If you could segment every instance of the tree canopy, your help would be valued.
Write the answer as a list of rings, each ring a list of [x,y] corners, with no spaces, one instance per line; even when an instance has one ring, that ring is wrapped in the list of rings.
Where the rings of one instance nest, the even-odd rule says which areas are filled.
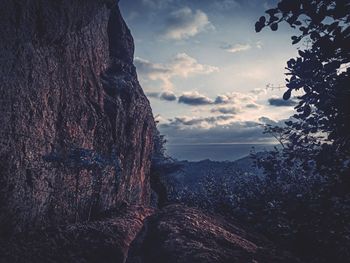
[[[286,100],[291,98],[293,91],[302,91],[299,97],[299,103],[295,108],[297,112],[294,116],[295,120],[285,123],[298,132],[292,132],[291,137],[295,143],[308,143],[309,135],[321,136],[320,144],[324,147],[331,146],[338,151],[350,153],[350,70],[349,66],[350,60],[350,1],[346,0],[281,0],[276,7],[266,11],[267,16],[261,16],[254,26],[257,32],[268,26],[274,31],[278,30],[279,23],[286,22],[299,33],[291,37],[293,45],[299,44],[299,57],[288,60],[286,69],[288,70],[286,82],[287,90],[282,97]]]

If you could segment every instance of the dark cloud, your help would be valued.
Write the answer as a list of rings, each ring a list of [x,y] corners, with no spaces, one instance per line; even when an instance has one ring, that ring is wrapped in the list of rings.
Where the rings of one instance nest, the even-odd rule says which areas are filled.
[[[167,134],[168,143],[179,144],[211,143],[268,143],[272,141],[271,136],[263,134],[263,128],[260,123],[254,122],[235,122],[225,125],[214,125],[207,128],[198,128],[199,119],[190,119],[184,120],[176,118],[169,123],[159,125],[160,129],[163,134]],[[230,118],[229,116],[224,115],[218,118],[220,119]],[[217,119],[215,121],[211,118],[207,121],[213,121],[216,123]],[[235,117],[231,116],[232,120]]]
[[[167,91],[163,92],[160,95],[160,99],[168,101],[173,101],[177,100],[177,97],[173,92]]]
[[[161,123],[159,127],[162,133],[167,135],[170,144],[190,144],[221,143],[275,143],[274,139],[269,134],[263,134],[264,124],[267,124],[280,126],[284,126],[286,121],[291,119],[285,119],[276,121],[264,116],[260,117],[258,122],[252,121],[235,121],[235,115],[218,115],[220,116],[204,117],[177,117],[169,120],[165,123]]]
[[[276,121],[269,118],[265,116],[263,116],[259,118],[259,122],[264,125],[265,124],[270,125],[277,126],[281,127],[286,126],[286,122],[288,121],[292,121],[295,122],[296,120],[295,118],[291,117],[287,119],[284,119]]]
[[[198,93],[199,92],[188,92],[183,94],[179,97],[178,102],[181,103],[194,106],[209,105],[213,104],[214,103],[213,100],[212,100],[206,96]]]
[[[146,95],[151,98],[155,98],[167,101],[176,101],[177,99],[177,97],[173,92],[169,91],[165,91],[163,92],[146,92]]]
[[[273,125],[277,125],[279,123],[267,117],[263,116],[259,118],[259,121],[263,124]]]
[[[285,100],[281,98],[271,98],[268,100],[269,104],[269,105],[277,107],[291,107],[296,105],[297,104],[296,100],[293,99]]]

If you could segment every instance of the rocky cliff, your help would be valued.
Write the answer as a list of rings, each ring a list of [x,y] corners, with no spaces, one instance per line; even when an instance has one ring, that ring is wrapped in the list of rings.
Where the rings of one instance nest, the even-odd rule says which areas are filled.
[[[134,46],[132,37],[121,15],[116,1],[100,0],[65,0],[57,1],[35,0],[2,0],[0,6],[0,59],[0,124],[0,217],[1,233],[15,229],[21,230],[49,224],[68,222],[79,222],[90,219],[102,212],[113,208],[122,202],[148,205],[150,196],[149,177],[154,121],[149,103],[138,82],[133,61]]]

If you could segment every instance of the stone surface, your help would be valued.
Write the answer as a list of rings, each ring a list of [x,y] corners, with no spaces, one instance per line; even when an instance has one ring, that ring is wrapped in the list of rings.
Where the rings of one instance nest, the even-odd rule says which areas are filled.
[[[141,229],[143,225],[143,220],[153,212],[152,209],[135,206],[131,206],[124,209],[119,210],[119,212],[101,220],[97,220],[93,222],[70,224],[63,226],[50,227],[39,231],[25,233],[16,235],[10,240],[5,243],[0,241],[0,262],[23,263],[46,263],[50,262],[81,263],[96,263],[100,262],[107,263],[121,263],[125,262],[130,244]]]
[[[0,234],[11,233],[14,229],[23,230],[37,226],[89,220],[103,211],[111,208],[123,201],[133,204],[148,204],[150,199],[149,172],[153,145],[152,138],[154,123],[150,105],[138,82],[133,61],[134,46],[132,37],[114,1],[100,0],[67,0],[57,1],[35,0],[3,0],[0,4],[0,84],[0,226]]]
[[[276,250],[272,244],[262,237],[251,232],[218,216],[205,214],[199,210],[179,205],[171,205],[164,208],[160,211],[147,219],[143,229],[133,243],[129,253],[127,263],[196,263],[268,263],[291,263],[299,262],[297,259],[280,250]]]

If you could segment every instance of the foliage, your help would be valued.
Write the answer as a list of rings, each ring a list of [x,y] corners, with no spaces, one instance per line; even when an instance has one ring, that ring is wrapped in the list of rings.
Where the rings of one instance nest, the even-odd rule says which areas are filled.
[[[275,8],[267,10],[268,17],[262,16],[255,26],[257,32],[268,26],[275,32],[281,22],[286,22],[293,28],[298,29],[298,34],[291,37],[293,44],[299,44],[299,57],[290,59],[287,63],[287,90],[282,97],[286,100],[290,99],[293,92],[298,91],[299,99],[295,114],[291,120],[286,122],[286,127],[266,126],[265,132],[274,136],[282,146],[281,150],[276,149],[262,157],[254,156],[257,166],[264,169],[266,178],[264,187],[265,191],[265,198],[270,199],[273,205],[260,215],[267,228],[267,232],[271,237],[276,238],[295,249],[310,262],[346,262],[349,256],[350,229],[349,225],[350,211],[350,121],[350,108],[348,104],[350,100],[350,2],[346,0],[281,0]],[[300,44],[303,39],[304,45]]]
[[[283,156],[283,152],[277,149],[271,152],[253,154],[260,167],[266,167],[265,175],[261,176],[233,169],[230,176],[222,176],[213,171],[191,185],[184,185],[174,176],[169,175],[162,179],[166,186],[168,202],[178,202],[230,217],[234,216],[238,221],[250,224],[253,228],[298,256],[311,263],[347,262],[350,255],[348,248],[350,244],[350,194],[342,189],[343,185],[336,182],[329,177],[325,177],[311,172],[307,175],[301,162],[295,162],[291,165],[287,165],[288,159]]]
[[[281,0],[277,7],[266,11],[269,17],[262,16],[255,26],[257,32],[268,26],[274,31],[278,29],[279,23],[286,22],[293,28],[298,29],[300,33],[292,37],[292,43],[296,44],[303,40],[305,41],[305,47],[299,47],[299,57],[290,59],[287,63],[287,90],[282,97],[288,101],[293,91],[302,91],[303,94],[299,97],[299,103],[296,107],[297,112],[294,116],[297,121],[290,121],[286,123],[294,130],[289,133],[295,144],[307,142],[309,135],[323,135],[324,139],[320,141],[320,148],[329,148],[330,144],[336,153],[344,152],[349,156],[350,150],[350,108],[348,104],[350,100],[350,70],[349,66],[350,58],[350,2],[346,0]]]

